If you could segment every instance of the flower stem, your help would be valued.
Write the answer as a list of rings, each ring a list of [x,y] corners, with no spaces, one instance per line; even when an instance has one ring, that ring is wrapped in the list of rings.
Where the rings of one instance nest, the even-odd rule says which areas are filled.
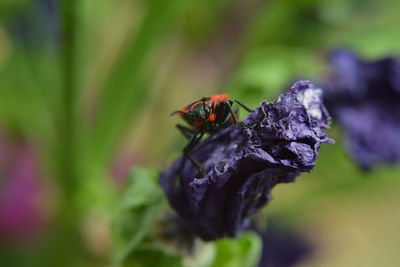
[[[63,0],[61,3],[61,73],[62,77],[61,108],[61,120],[59,121],[60,139],[60,162],[61,166],[60,173],[63,189],[66,195],[65,198],[70,198],[75,190],[77,178],[76,165],[74,161],[75,157],[76,132],[75,129],[75,95],[76,95],[74,66],[75,62],[74,58],[75,46],[75,26],[76,22],[75,17],[75,9],[76,1],[72,0]]]

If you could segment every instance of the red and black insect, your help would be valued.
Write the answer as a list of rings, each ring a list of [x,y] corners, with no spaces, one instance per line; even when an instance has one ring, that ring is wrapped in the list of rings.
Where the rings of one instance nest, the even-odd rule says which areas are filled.
[[[231,99],[225,94],[221,95],[214,95],[209,97],[205,97],[188,105],[177,111],[172,112],[171,115],[177,114],[185,120],[192,128],[186,127],[182,125],[178,124],[176,126],[180,131],[189,141],[183,150],[184,155],[194,164],[199,171],[201,176],[205,176],[204,168],[200,163],[191,157],[189,153],[193,148],[201,139],[205,133],[211,133],[219,129],[224,128],[232,124],[236,125],[243,128],[251,128],[250,126],[246,126],[237,120],[237,108],[233,109],[232,108],[233,103],[236,103],[249,112],[253,111],[237,100]]]

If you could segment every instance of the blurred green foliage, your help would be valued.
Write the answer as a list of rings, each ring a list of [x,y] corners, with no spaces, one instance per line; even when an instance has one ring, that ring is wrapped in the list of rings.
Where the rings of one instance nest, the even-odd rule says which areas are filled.
[[[153,223],[160,212],[161,208],[166,205],[162,190],[158,185],[158,174],[155,170],[151,173],[145,169],[135,169],[131,174],[125,189],[124,196],[122,201],[121,210],[118,215],[115,224],[116,248],[116,257],[115,261],[118,263],[122,263],[135,249],[154,226]]]
[[[237,239],[226,239],[220,240],[216,242],[217,249],[217,253],[216,258],[212,266],[218,266],[235,267],[244,266],[248,267],[257,265],[260,256],[262,244],[260,239],[258,235],[252,232],[248,232],[243,234]]]

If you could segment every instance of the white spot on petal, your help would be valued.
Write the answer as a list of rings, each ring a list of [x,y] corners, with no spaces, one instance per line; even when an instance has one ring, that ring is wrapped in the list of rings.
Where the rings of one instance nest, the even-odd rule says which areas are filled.
[[[297,94],[296,98],[306,109],[309,114],[313,117],[317,119],[321,119],[322,117],[322,113],[320,105],[321,105],[322,91],[321,89],[317,88],[312,88],[302,91]]]

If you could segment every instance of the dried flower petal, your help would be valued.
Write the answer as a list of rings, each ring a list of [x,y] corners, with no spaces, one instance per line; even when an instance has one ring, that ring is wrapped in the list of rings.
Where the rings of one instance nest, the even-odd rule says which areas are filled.
[[[249,217],[267,203],[270,198],[270,191],[276,184],[291,182],[302,172],[310,172],[314,166],[321,143],[333,143],[323,131],[328,128],[329,116],[322,102],[322,91],[308,81],[298,81],[288,92],[284,94],[274,103],[263,102],[260,107],[256,109],[242,122],[249,125],[257,124],[253,130],[245,130],[233,125],[219,131],[198,145],[192,150],[191,155],[204,166],[207,174],[204,178],[197,178],[198,172],[191,162],[182,156],[173,163],[168,170],[160,175],[160,181],[171,205],[177,212],[183,220],[191,226],[193,231],[204,240],[212,240],[228,236],[236,236],[240,231],[248,226]]]

